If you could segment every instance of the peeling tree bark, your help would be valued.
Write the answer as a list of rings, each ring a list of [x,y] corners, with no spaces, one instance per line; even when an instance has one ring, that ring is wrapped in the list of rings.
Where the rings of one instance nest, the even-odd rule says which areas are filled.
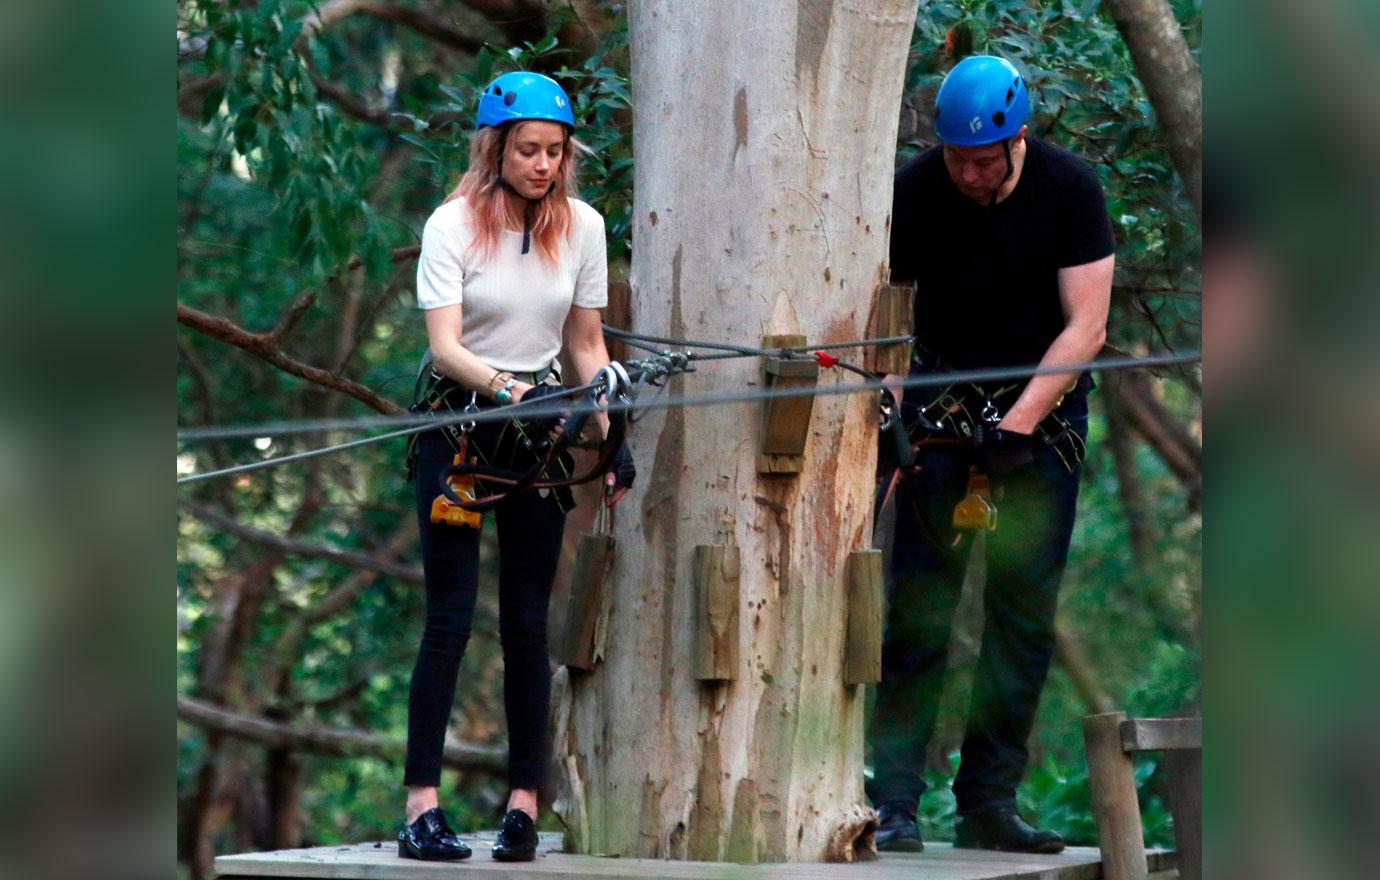
[[[1202,217],[1202,83],[1199,68],[1188,47],[1179,24],[1167,0],[1105,0],[1105,4],[1129,48],[1138,74],[1158,118],[1166,145],[1200,222]]]
[[[557,762],[564,777],[563,807],[572,849],[631,856],[742,861],[850,860],[870,854],[873,818],[862,793],[863,694],[843,684],[847,555],[871,545],[876,398],[857,395],[816,399],[801,474],[758,476],[756,408],[649,411],[631,440],[647,476],[622,504],[603,661],[592,673],[571,673],[558,711]],[[906,0],[814,0],[753,6],[719,0],[689,4],[649,0],[630,7],[637,164],[632,279],[634,331],[756,343],[762,335],[799,333],[820,341],[863,337],[874,289],[889,276],[886,259],[898,102],[916,5]],[[692,553],[699,544],[734,544],[740,549],[738,669],[732,681],[695,681]],[[712,384],[739,388],[761,382],[759,362],[745,359],[715,362]],[[693,393],[702,385],[695,377],[674,380],[671,394]]]

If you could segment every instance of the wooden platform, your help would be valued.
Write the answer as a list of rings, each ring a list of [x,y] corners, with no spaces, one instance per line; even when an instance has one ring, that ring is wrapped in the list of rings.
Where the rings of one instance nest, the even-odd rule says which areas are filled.
[[[535,877],[545,880],[588,880],[592,878],[621,878],[627,880],[755,880],[762,877],[797,880],[918,880],[1096,880],[1102,876],[1097,848],[1071,847],[1057,855],[1028,855],[956,849],[945,843],[928,844],[924,854],[885,854],[877,861],[849,864],[769,864],[749,866],[716,863],[592,857],[562,854],[560,833],[543,833],[537,861],[511,865],[492,861],[489,854],[495,832],[462,836],[474,848],[473,858],[457,863],[426,863],[398,858],[395,841],[225,856],[214,860],[218,878],[335,878],[341,880],[450,880],[458,877],[494,880]],[[1171,870],[1173,855],[1162,851],[1150,851],[1151,872]]]

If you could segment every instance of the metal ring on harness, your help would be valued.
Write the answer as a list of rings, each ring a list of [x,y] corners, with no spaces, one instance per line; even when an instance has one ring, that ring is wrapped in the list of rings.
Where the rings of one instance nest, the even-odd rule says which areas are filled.
[[[670,357],[667,362],[652,364],[635,362],[632,372],[615,361],[601,369],[567,421],[560,438],[548,447],[542,459],[526,471],[519,473],[473,462],[452,465],[442,472],[441,491],[456,506],[473,511],[489,511],[510,494],[528,489],[559,489],[590,481],[607,472],[617,451],[623,445],[639,385],[649,373],[663,375],[690,371],[689,358]],[[608,411],[609,431],[601,445],[597,461],[586,473],[561,479],[543,478],[546,470],[568,444],[579,435],[592,412]],[[461,499],[449,488],[449,477],[471,475],[506,487],[501,492],[468,501]],[[628,405],[610,412],[609,405],[616,399]]]

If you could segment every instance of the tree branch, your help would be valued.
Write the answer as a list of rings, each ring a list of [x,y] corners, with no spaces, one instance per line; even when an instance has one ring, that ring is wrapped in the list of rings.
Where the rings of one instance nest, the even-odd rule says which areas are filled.
[[[305,364],[289,356],[272,344],[271,334],[249,332],[226,318],[210,315],[178,302],[177,307],[178,322],[203,334],[243,349],[286,372],[322,386],[351,396],[378,412],[390,415],[402,414],[405,410],[397,405],[382,398],[369,388],[355,381],[320,368]]]
[[[1089,660],[1081,644],[1061,628],[1056,627],[1055,638],[1055,658],[1071,681],[1087,709],[1088,714],[1101,714],[1115,710],[1115,705],[1097,675],[1096,668]]]
[[[423,584],[423,577],[420,569],[376,557],[368,554],[298,541],[251,527],[218,510],[180,497],[179,507],[198,519],[236,537],[294,556],[304,558],[325,559],[355,569],[361,569],[396,578],[407,583]]]
[[[312,725],[296,725],[271,720],[261,716],[238,713],[218,705],[178,694],[177,701],[177,718],[198,728],[273,748],[284,748],[317,754],[340,756],[369,756],[397,762],[407,748],[404,741],[355,729]],[[441,760],[444,765],[456,769],[493,775],[506,774],[507,754],[505,749],[447,740]]]
[[[486,41],[474,37],[455,28],[446,21],[417,8],[370,0],[332,0],[304,19],[302,38],[314,36],[322,30],[346,18],[359,14],[404,25],[418,34],[440,44],[474,55],[484,46]]]
[[[1158,118],[1169,154],[1177,169],[1200,223],[1202,219],[1202,82],[1198,65],[1192,55],[1168,0],[1103,0],[1130,51],[1137,72]]]
[[[1190,509],[1198,509],[1202,488],[1202,449],[1159,403],[1147,386],[1140,388],[1133,378],[1119,376],[1113,371],[1103,371],[1103,381],[1107,392],[1115,396],[1129,422],[1188,489]]]
[[[292,331],[300,320],[316,303],[317,295],[315,291],[307,291],[299,296],[289,308],[273,329],[264,335],[265,344],[277,347],[284,336]]]
[[[1139,575],[1146,577],[1156,542],[1156,533],[1149,506],[1136,464],[1135,438],[1124,414],[1120,394],[1109,394],[1102,398],[1106,421],[1106,441],[1111,450],[1118,484],[1118,496],[1128,528],[1129,542],[1133,565]]]
[[[534,41],[541,38],[546,29],[547,21],[544,0],[462,0],[466,6],[482,15],[502,32],[507,41],[515,45],[527,41]]]
[[[404,262],[419,257],[421,250],[420,244],[396,248],[392,251],[390,259],[394,263]],[[346,270],[350,271],[360,268],[363,264],[363,256],[355,255],[350,258],[346,265]]]

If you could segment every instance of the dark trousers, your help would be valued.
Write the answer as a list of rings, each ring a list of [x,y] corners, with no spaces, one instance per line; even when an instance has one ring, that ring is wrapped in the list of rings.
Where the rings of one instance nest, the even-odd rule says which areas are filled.
[[[1074,522],[1080,472],[1069,472],[1053,451],[1037,440],[1035,464],[1005,483],[998,501],[998,530],[987,534],[987,573],[984,598],[985,622],[958,773],[953,786],[959,815],[1015,805],[1015,791],[1028,763],[1027,743],[1053,652],[1056,603]],[[944,678],[952,621],[966,570],[968,539],[957,550],[944,546],[952,536],[952,511],[965,492],[972,452],[965,446],[922,447],[918,469],[897,486],[895,531],[882,669],[869,737],[874,757],[874,777],[866,786],[873,805],[898,801],[913,810],[925,787],[923,776],[928,743],[935,726]],[[1087,396],[1067,398],[1058,411],[1086,437]]]
[[[504,701],[509,733],[509,783],[512,788],[539,788],[549,759],[548,724],[550,685],[546,615],[564,529],[564,514],[550,493],[545,498],[532,489],[510,496],[490,514],[496,518],[499,547],[500,636],[504,660]],[[479,529],[430,523],[431,502],[439,493],[439,477],[454,455],[446,441],[433,431],[421,437],[417,461],[417,512],[420,524],[426,595],[426,621],[410,686],[404,785],[437,786],[440,780],[443,743],[456,692],[458,669],[470,635],[478,588]]]

